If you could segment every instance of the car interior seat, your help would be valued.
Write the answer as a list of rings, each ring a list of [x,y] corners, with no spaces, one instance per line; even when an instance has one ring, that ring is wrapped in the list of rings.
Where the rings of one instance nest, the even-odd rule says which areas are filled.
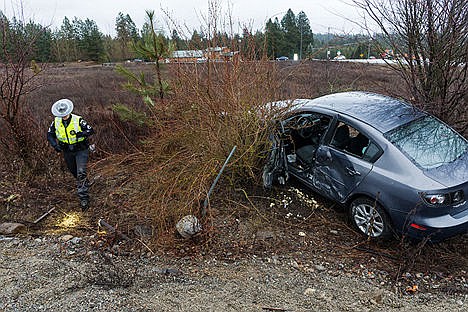
[[[350,139],[349,134],[349,130],[348,126],[343,124],[344,125],[339,126],[336,131],[331,143],[331,145],[336,147],[340,149],[344,149],[348,146]]]
[[[313,161],[315,152],[316,150],[316,146],[312,145],[304,145],[296,150],[296,154],[299,159],[303,162],[308,165],[311,165]]]
[[[358,156],[360,157],[364,154],[363,150],[369,143],[369,142],[368,138],[360,133],[357,136],[351,139],[346,150],[353,154]]]

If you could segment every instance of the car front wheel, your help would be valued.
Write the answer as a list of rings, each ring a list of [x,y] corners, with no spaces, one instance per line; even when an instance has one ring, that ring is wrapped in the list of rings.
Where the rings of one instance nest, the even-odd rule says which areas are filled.
[[[354,200],[351,204],[349,211],[350,215],[350,219],[355,228],[362,234],[368,237],[383,239],[390,237],[392,233],[389,218],[381,206],[375,201],[363,197]]]

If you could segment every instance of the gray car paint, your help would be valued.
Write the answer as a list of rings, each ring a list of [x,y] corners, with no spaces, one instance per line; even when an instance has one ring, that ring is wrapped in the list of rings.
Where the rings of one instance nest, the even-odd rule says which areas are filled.
[[[332,157],[324,162],[319,161],[309,174],[288,171],[320,193],[346,205],[359,196],[366,196],[377,200],[385,209],[391,218],[394,228],[399,232],[408,231],[408,223],[415,222],[431,228],[443,237],[462,232],[468,232],[468,205],[466,201],[453,207],[431,207],[424,203],[420,195],[423,192],[449,191],[463,189],[466,197],[468,193],[468,152],[452,163],[434,169],[426,170],[419,168],[398,149],[384,137],[384,133],[411,121],[426,115],[405,103],[389,97],[363,92],[347,92],[322,97],[314,100],[295,100],[287,115],[303,112],[316,112],[328,115],[334,118],[332,123],[319,148],[319,153]],[[344,121],[369,137],[383,150],[382,156],[373,164],[362,164],[363,160],[327,145],[331,131],[336,125],[338,119]],[[358,179],[348,178],[343,170],[343,162],[362,172]],[[420,233],[410,233],[410,235],[416,236]],[[328,188],[323,186],[328,183]],[[279,156],[285,159],[284,155]]]

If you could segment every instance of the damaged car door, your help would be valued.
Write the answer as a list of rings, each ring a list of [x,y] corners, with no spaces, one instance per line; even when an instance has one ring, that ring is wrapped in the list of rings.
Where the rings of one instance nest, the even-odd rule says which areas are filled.
[[[374,160],[381,154],[380,148],[365,135],[347,123],[334,119],[330,116],[314,112],[307,112],[294,115],[280,122],[276,132],[271,135],[270,139],[272,146],[268,162],[264,169],[263,175],[264,187],[271,187],[275,180],[284,185],[290,174],[305,184],[323,195],[343,203],[348,196],[363,180],[372,169]]]
[[[288,179],[290,174],[299,179],[313,188],[315,187],[313,182],[315,162],[315,154],[327,132],[332,121],[332,117],[319,113],[306,112],[296,114],[280,122],[275,132],[270,137],[272,147],[269,160],[264,168],[263,179],[265,187],[270,187],[274,181],[284,184]]]
[[[317,151],[314,172],[314,185],[319,188],[329,197],[340,202],[344,202],[348,196],[364,179],[373,167],[373,162],[381,152],[378,146],[374,143],[365,135],[347,123],[340,121],[335,127],[333,136],[328,144],[321,145]]]

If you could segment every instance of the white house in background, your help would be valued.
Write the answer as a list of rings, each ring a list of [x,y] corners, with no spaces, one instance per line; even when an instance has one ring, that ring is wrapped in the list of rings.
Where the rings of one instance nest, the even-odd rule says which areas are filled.
[[[197,60],[202,59],[204,54],[202,50],[178,50],[172,52],[172,57],[170,61],[173,62],[197,62]]]
[[[207,61],[208,58],[214,61],[228,61],[233,59],[239,57],[239,51],[232,51],[226,47],[214,47],[203,50],[181,50],[173,51],[171,58],[167,60],[167,62],[174,63],[195,63],[195,62],[199,63]]]

